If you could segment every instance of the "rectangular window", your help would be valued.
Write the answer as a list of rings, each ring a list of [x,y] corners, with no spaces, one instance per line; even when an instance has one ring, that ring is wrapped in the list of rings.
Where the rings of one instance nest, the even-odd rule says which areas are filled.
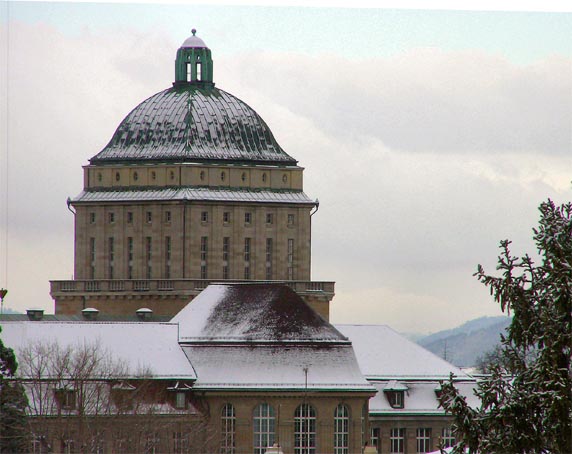
[[[95,274],[96,252],[96,243],[95,238],[91,237],[90,240],[90,247],[89,245],[90,251],[90,279],[95,279]]]
[[[160,441],[159,434],[157,433],[149,433],[148,435],[147,433],[144,449],[144,453],[147,454],[157,454],[159,451],[159,445]]]
[[[89,216],[89,220],[90,224],[95,224],[96,220],[96,216],[95,212],[90,212]]]
[[[229,279],[229,269],[228,265],[223,265],[223,270],[222,268],[223,274],[223,279]]]
[[[72,410],[76,408],[76,392],[72,389],[56,389],[55,394],[56,400],[60,408],[66,410]]]
[[[146,221],[147,223],[151,223],[152,221],[152,213],[151,211],[147,211],[146,214]]]
[[[230,223],[230,212],[223,212],[223,223],[226,224]]]
[[[145,248],[146,252],[146,278],[151,280],[152,276],[152,238],[150,237],[146,237],[145,244],[146,244]]]
[[[375,447],[377,452],[379,453],[381,448],[380,441],[380,431],[381,431],[380,427],[372,427],[370,431],[370,442],[371,446]]]
[[[272,225],[273,223],[273,213],[267,213],[266,216],[266,224],[268,225]]]
[[[249,280],[251,276],[250,273],[250,267],[249,265],[245,265],[244,270],[244,278],[245,280]]]
[[[389,403],[392,408],[404,408],[404,391],[388,391],[386,392]]]
[[[111,224],[113,224],[115,221],[115,216],[114,212],[110,212],[109,214],[108,212],[109,222]]]
[[[245,238],[244,247],[244,261],[246,262],[250,262],[251,252],[251,238]]]
[[[165,214],[165,223],[170,223],[171,221],[171,211],[166,211]]]
[[[390,453],[395,454],[399,454],[404,453],[405,435],[405,428],[392,428],[390,432]]]
[[[224,262],[228,262],[229,258],[230,246],[230,237],[223,237],[223,254],[222,259]]]
[[[250,225],[252,221],[252,216],[250,212],[246,212],[244,216],[244,221],[246,225]]]
[[[273,249],[273,239],[271,238],[267,238],[266,241],[266,280],[272,280],[272,275]]]
[[[450,427],[446,427],[442,429],[441,446],[443,448],[448,448],[452,447],[456,444],[456,440],[453,434],[452,428]]]
[[[188,434],[181,432],[173,432],[173,453],[178,454],[185,454],[189,452],[189,443]]]
[[[108,277],[110,279],[114,279],[114,237],[110,237],[108,240],[108,266],[109,264]]]
[[[202,67],[201,63],[197,63],[196,66],[196,79],[197,81],[201,81],[202,79]]]
[[[192,80],[192,66],[190,62],[187,62],[186,65],[186,80],[187,82],[191,82]]]
[[[207,267],[208,245],[208,237],[204,236],[201,239],[200,250],[201,266],[200,271],[201,269],[201,279],[206,279],[208,278]]]
[[[426,453],[431,451],[431,428],[418,428],[416,435],[417,453]]]
[[[207,223],[208,221],[208,213],[207,211],[203,211],[202,213],[201,211],[201,222],[203,223]]]
[[[128,279],[133,279],[133,237],[128,237],[127,240],[127,263],[128,275]]]
[[[186,397],[185,392],[177,392],[175,398],[175,407],[178,409],[184,409],[186,406]]]
[[[128,224],[132,224],[133,222],[133,212],[129,211],[128,213],[127,211],[127,222]]]
[[[287,223],[289,226],[293,226],[294,225],[294,221],[295,219],[294,214],[288,214],[287,219]]]
[[[208,238],[207,236],[203,236],[202,238],[201,236],[200,251],[200,258],[201,262],[206,262],[207,260],[208,246]]]
[[[294,239],[288,239],[287,258],[287,264],[288,280],[294,280]]]
[[[166,235],[165,240],[165,278],[170,280],[171,276],[171,237]]]

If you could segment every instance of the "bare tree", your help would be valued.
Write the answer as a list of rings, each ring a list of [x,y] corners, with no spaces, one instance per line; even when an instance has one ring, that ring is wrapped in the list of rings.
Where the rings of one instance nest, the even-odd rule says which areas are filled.
[[[130,371],[125,363],[113,358],[112,354],[96,343],[86,343],[63,347],[58,342],[29,344],[19,352],[20,364],[19,377],[27,393],[29,402],[28,411],[33,437],[33,448],[35,452],[48,452],[52,451],[96,453],[104,452],[189,452],[188,433],[183,432],[200,420],[200,415],[174,408],[174,393],[169,391],[169,383],[154,378],[149,369]]]

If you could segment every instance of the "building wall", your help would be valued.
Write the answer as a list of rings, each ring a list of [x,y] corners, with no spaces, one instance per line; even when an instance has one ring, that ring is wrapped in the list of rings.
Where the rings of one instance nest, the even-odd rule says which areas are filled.
[[[310,207],[263,204],[219,204],[174,202],[144,203],[133,204],[89,204],[76,205],[74,279],[224,279],[223,266],[228,266],[227,279],[276,280],[310,280]],[[223,239],[228,237],[229,245],[228,261],[223,261]],[[271,260],[267,261],[266,248],[268,239],[272,240]],[[250,252],[248,258],[245,251],[247,238],[250,243]],[[293,241],[293,255],[288,253],[289,240]],[[206,237],[206,254],[203,255],[202,239]],[[130,243],[132,248],[132,260],[130,261]],[[245,267],[249,267],[249,274],[245,273]]]
[[[392,454],[400,451],[392,451],[391,436],[392,429],[405,429],[403,453],[413,453],[437,451],[442,440],[443,430],[451,427],[452,421],[452,417],[443,415],[441,416],[414,415],[416,416],[402,416],[396,413],[395,415],[380,416],[370,415],[370,434],[376,434],[376,437],[371,437],[370,444],[376,445],[378,449],[378,453],[385,454]],[[418,429],[429,429],[430,437],[428,451],[418,451],[417,439]]]

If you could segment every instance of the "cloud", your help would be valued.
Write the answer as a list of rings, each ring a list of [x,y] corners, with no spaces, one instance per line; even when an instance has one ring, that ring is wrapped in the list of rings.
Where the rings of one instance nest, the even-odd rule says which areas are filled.
[[[288,107],[294,114],[309,117],[324,133],[343,140],[350,140],[361,146],[372,140],[379,140],[392,149],[403,151],[447,153],[473,152],[488,153],[532,151],[536,153],[561,154],[570,153],[572,128],[572,59],[556,56],[542,60],[528,66],[518,66],[498,56],[476,51],[449,52],[432,48],[418,48],[393,57],[363,60],[337,55],[317,58],[298,54],[253,53],[241,56],[227,63],[233,76],[238,76],[242,85],[252,83],[270,99]]]
[[[532,250],[530,229],[536,221],[538,203],[549,196],[560,202],[570,197],[570,76],[570,60],[555,56],[524,68],[479,51],[447,52],[437,49],[416,49],[391,58],[359,60],[341,54],[310,58],[303,54],[255,52],[222,58],[213,50],[216,84],[249,103],[267,122],[281,145],[305,167],[305,191],[321,200],[320,209],[312,219],[313,279],[338,281],[333,316],[336,322],[378,322],[409,330],[422,317],[427,330],[450,327],[471,317],[497,313],[497,309],[472,276],[477,263],[482,263],[493,272],[498,241],[509,236],[520,250]],[[46,280],[68,278],[73,270],[73,218],[64,201],[82,190],[82,166],[108,142],[119,123],[139,102],[172,84],[176,46],[162,30],[146,33],[127,30],[85,30],[77,36],[66,36],[48,25],[10,23],[9,170],[10,193],[9,304],[22,310],[32,304],[51,309]]]

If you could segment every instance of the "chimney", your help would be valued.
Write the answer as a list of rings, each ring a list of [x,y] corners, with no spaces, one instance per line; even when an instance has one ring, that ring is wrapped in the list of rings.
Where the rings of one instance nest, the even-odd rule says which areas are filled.
[[[139,320],[143,321],[147,321],[151,319],[153,312],[151,309],[147,308],[141,308],[136,311],[136,314]]]
[[[26,312],[29,320],[32,321],[39,321],[43,319],[44,310],[42,309],[27,309]]]
[[[82,314],[85,320],[93,321],[97,319],[99,311],[98,309],[90,307],[91,308],[86,308],[82,310]]]

